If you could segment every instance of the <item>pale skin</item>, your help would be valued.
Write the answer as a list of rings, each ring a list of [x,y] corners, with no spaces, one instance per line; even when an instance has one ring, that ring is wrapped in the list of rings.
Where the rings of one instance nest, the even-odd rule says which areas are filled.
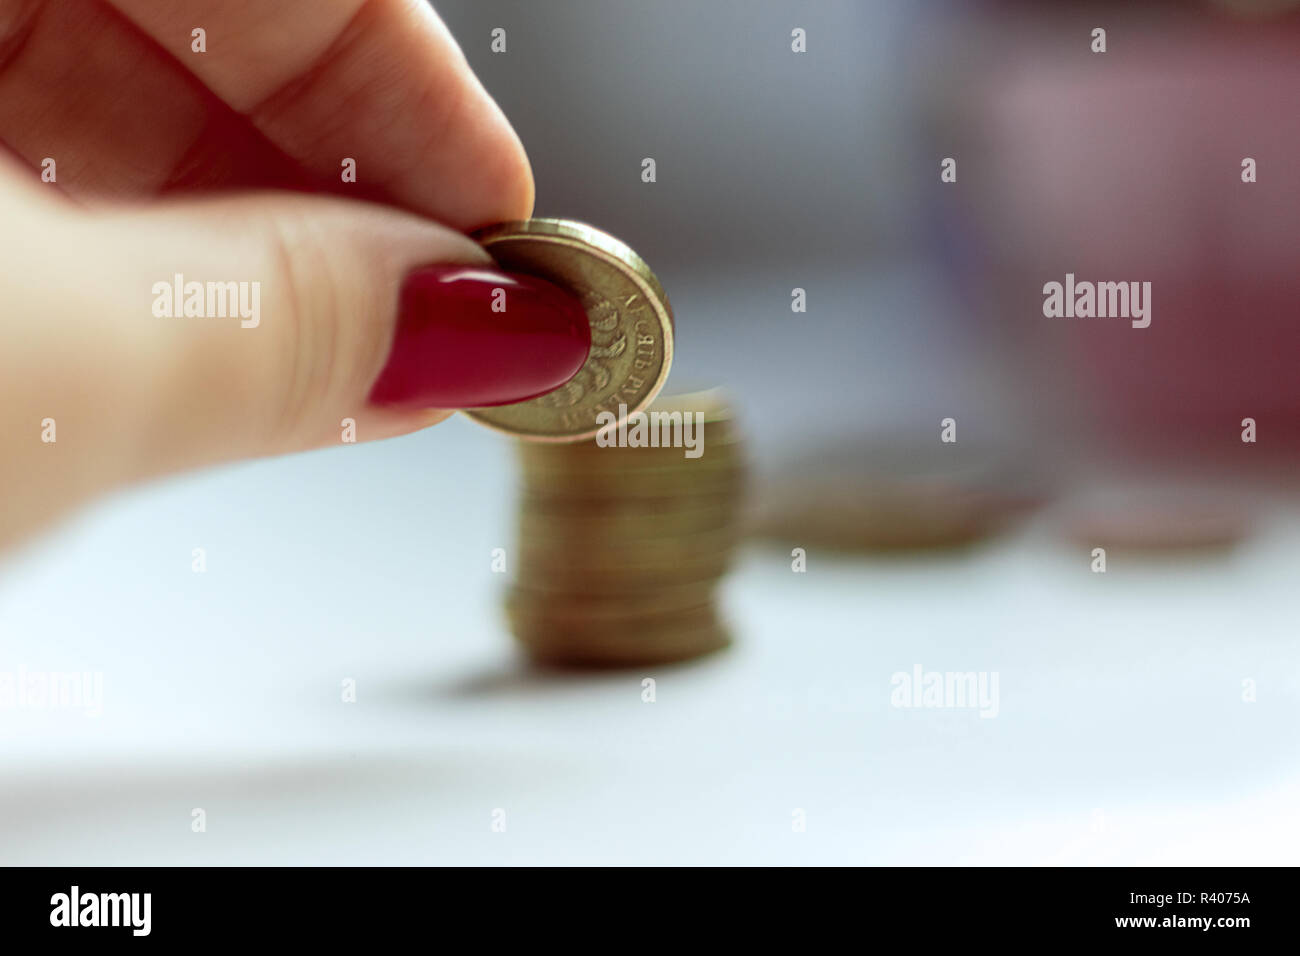
[[[368,406],[366,397],[389,352],[401,279],[413,267],[440,262],[487,263],[488,257],[462,231],[531,214],[534,182],[522,145],[435,14],[420,0],[188,0],[184,5],[138,0],[0,0],[0,139],[10,155],[0,155],[0,418],[0,548],[11,545],[70,509],[108,490],[178,470],[341,443],[343,419],[354,418],[357,442],[405,434],[442,421],[448,411],[395,412]],[[151,286],[177,273],[198,279],[260,281],[260,325],[243,329],[238,319],[153,316]],[[283,183],[282,160],[310,176],[314,195],[259,189]],[[343,158],[356,159],[358,187],[353,197],[339,175]],[[207,52],[192,52],[194,27],[205,29]],[[46,157],[55,159],[56,182],[40,179]],[[42,441],[53,419],[56,441]]]

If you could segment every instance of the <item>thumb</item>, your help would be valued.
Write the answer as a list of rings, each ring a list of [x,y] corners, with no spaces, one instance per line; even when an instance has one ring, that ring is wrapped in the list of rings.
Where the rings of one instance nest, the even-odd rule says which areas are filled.
[[[116,417],[135,435],[136,466],[146,474],[233,459],[300,450],[340,441],[343,419],[352,419],[358,442],[405,433],[446,418],[450,411],[390,411],[369,405],[368,394],[392,347],[401,283],[410,270],[431,263],[486,264],[489,258],[474,242],[444,227],[378,206],[282,193],[172,204],[93,218],[74,232],[82,261],[98,256],[103,266],[86,286],[100,301],[96,334],[117,338],[120,367],[103,387],[123,408]]]
[[[38,318],[21,333],[0,325],[0,389],[7,404],[0,425],[35,434],[33,422],[56,419],[62,470],[75,464],[83,476],[75,493],[208,463],[398,435],[435,423],[451,413],[430,408],[508,403],[547,391],[570,378],[586,358],[588,326],[580,305],[548,284],[495,271],[483,249],[459,233],[399,211],[350,201],[288,194],[265,194],[177,203],[91,214],[31,197],[13,198],[16,222],[7,227],[0,285],[15,314]],[[505,288],[511,296],[510,323],[489,302]],[[28,477],[38,481],[54,455]],[[439,264],[460,264],[460,270],[427,268]]]

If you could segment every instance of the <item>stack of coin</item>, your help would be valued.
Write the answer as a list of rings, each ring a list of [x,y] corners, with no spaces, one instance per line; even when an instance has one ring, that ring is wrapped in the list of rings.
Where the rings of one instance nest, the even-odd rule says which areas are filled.
[[[1119,552],[1199,555],[1206,552],[1230,550],[1248,536],[1254,519],[1246,499],[1226,488],[1170,477],[1163,480],[1103,483],[1078,494],[1062,508],[1065,534],[1087,550],[1096,547]]]
[[[534,659],[545,663],[575,666],[635,666],[684,660],[721,648],[730,641],[715,607],[715,586],[727,571],[738,541],[743,469],[740,439],[724,400],[714,391],[661,399],[608,436],[613,443],[625,436],[627,444],[610,444],[602,438],[574,444],[518,443],[522,480],[515,579],[505,604],[513,632]],[[674,437],[699,440],[700,456],[689,458],[685,447],[632,447],[652,430],[663,436],[664,415],[699,423],[700,432],[672,430]]]
[[[976,444],[942,444],[937,435],[925,440],[898,434],[843,436],[835,442],[795,456],[783,471],[760,483],[748,524],[754,536],[794,545],[846,552],[898,551],[966,546],[987,537],[1036,505],[1043,493],[1021,455]]]

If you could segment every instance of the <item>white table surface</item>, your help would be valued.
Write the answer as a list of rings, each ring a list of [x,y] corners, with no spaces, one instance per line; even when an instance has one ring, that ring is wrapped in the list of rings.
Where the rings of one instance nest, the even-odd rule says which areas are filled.
[[[101,506],[9,561],[0,580],[1,669],[103,672],[102,715],[55,709],[0,711],[4,785],[0,789],[0,859],[9,864],[177,863],[1294,863],[1299,848],[1296,720],[1300,673],[1294,626],[1296,521],[1287,518],[1224,560],[1086,572],[1086,561],[1032,526],[965,557],[839,562],[811,553],[807,574],[793,574],[782,550],[748,549],[724,589],[737,646],[695,665],[589,677],[534,674],[516,657],[498,611],[503,578],[489,571],[491,548],[510,546],[511,461],[504,441],[459,419],[420,436],[229,468],[144,489]],[[891,708],[889,676],[919,663],[927,669],[999,672],[1000,714]],[[208,572],[191,572],[191,548],[207,548]],[[657,678],[657,701],[641,702],[642,677]],[[357,703],[341,703],[342,679],[357,680]],[[207,832],[190,831],[194,807],[206,810]],[[1257,702],[1242,702],[1242,679],[1257,681]],[[807,832],[792,831],[793,809],[806,811]],[[491,831],[494,809],[506,810],[506,832]]]

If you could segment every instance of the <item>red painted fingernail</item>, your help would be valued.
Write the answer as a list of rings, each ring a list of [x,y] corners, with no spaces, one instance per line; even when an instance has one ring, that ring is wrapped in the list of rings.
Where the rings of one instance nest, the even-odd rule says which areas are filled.
[[[402,408],[468,408],[508,404],[536,397],[569,381],[585,363],[590,347],[590,328],[585,311],[577,299],[555,285],[535,277],[470,266],[430,266],[409,273],[402,288],[395,339],[385,367],[371,391],[371,403]]]

